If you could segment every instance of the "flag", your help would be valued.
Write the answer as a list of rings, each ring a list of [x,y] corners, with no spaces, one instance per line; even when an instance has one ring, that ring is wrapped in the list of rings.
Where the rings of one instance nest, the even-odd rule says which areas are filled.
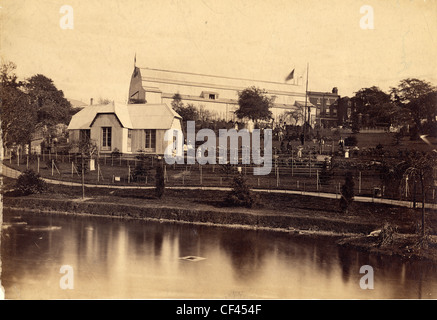
[[[294,68],[286,78],[285,81],[286,82],[294,78],[294,73],[295,69]]]

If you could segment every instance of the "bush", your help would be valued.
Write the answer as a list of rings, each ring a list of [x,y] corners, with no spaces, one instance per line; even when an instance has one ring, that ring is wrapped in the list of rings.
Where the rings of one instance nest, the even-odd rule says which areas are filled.
[[[18,177],[15,188],[22,194],[24,195],[28,195],[38,193],[42,193],[46,188],[46,184],[39,174],[37,174],[32,170],[26,170]]]
[[[140,178],[144,178],[149,175],[149,171],[147,165],[147,156],[143,154],[139,154],[141,155],[137,155],[136,157],[139,161],[135,167],[132,173],[132,175],[133,181],[139,182]]]
[[[226,204],[233,206],[242,206],[250,208],[257,204],[258,204],[258,199],[253,194],[250,190],[246,180],[242,174],[237,174],[234,178],[232,185],[232,190],[228,194],[225,200]]]
[[[345,213],[347,213],[348,209],[354,198],[354,184],[352,172],[348,171],[345,176],[345,181],[341,188],[340,207],[341,211]]]
[[[157,163],[156,167],[155,184],[156,188],[155,189],[155,193],[156,197],[160,198],[164,195],[165,187],[165,181],[163,164],[162,160],[158,160]]]
[[[394,235],[395,235],[397,231],[397,227],[392,225],[388,223],[385,223],[379,235],[379,241],[378,245],[380,246],[384,246],[393,244],[394,239]]]
[[[344,143],[345,141],[345,146],[350,146],[348,147],[355,146],[358,144],[358,140],[357,139],[355,136],[347,136],[349,137],[345,138]]]

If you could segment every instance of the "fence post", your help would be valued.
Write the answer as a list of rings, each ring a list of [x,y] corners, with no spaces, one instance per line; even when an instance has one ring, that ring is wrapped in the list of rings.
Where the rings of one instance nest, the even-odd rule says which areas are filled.
[[[26,169],[29,169],[29,158],[30,157],[26,156]]]
[[[37,173],[41,172],[40,171],[40,158],[41,157],[37,156]]]
[[[130,167],[128,164],[128,183],[130,183],[130,175],[131,175],[130,171]]]
[[[361,171],[359,171],[359,187],[358,194],[361,194]]]

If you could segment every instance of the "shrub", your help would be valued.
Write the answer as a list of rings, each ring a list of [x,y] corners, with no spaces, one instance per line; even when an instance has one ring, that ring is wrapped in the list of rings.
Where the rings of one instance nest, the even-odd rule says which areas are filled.
[[[393,244],[394,238],[394,236],[397,231],[397,227],[392,225],[388,223],[385,223],[381,230],[380,234],[379,235],[379,241],[378,245],[380,246],[384,246]]]
[[[32,170],[26,170],[18,177],[15,188],[19,190],[20,193],[24,195],[28,195],[38,193],[42,193],[46,188],[46,184],[39,174],[37,174]]]
[[[350,146],[348,147],[355,146],[358,144],[358,140],[357,139],[355,136],[347,136],[349,137],[345,138],[344,143],[345,141],[345,146]]]
[[[320,183],[323,185],[328,185],[332,177],[332,174],[329,168],[328,160],[326,158],[323,163],[322,168],[320,174]]]
[[[341,211],[345,213],[347,213],[348,209],[354,198],[354,184],[352,172],[348,171],[345,176],[345,181],[341,188],[340,207]]]
[[[146,159],[147,161],[147,156],[143,154],[139,154],[141,155],[137,155],[136,157],[139,161],[135,167],[132,173],[133,182],[134,181],[139,181],[140,178],[144,178],[149,175],[149,171],[148,169]]]
[[[253,194],[250,190],[246,180],[242,174],[239,174],[234,177],[232,184],[232,190],[228,194],[225,200],[226,204],[233,206],[242,206],[250,208],[257,204],[258,204],[258,199]]]
[[[155,193],[156,197],[160,198],[164,195],[165,187],[165,181],[163,163],[161,159],[157,161],[156,169],[155,182],[156,189],[155,187]]]

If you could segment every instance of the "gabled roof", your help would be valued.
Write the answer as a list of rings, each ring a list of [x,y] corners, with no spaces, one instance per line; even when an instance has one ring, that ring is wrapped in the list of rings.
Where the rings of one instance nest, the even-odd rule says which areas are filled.
[[[86,107],[73,116],[68,127],[69,130],[78,129],[90,129],[98,116],[104,114],[114,114],[122,127],[132,129],[167,129],[171,127],[172,122],[175,117],[181,119],[181,116],[165,104],[119,104],[114,102],[106,105],[91,105]]]

